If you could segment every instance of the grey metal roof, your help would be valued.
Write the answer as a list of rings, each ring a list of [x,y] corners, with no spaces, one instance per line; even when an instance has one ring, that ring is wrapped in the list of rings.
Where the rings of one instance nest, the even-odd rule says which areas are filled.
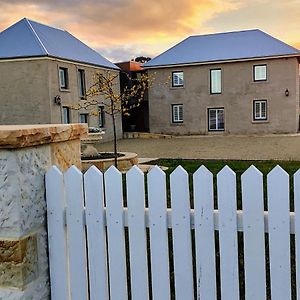
[[[119,69],[118,67],[66,31],[44,25],[25,18],[15,24],[0,33],[0,59],[27,57],[48,56],[99,66],[115,69]]]
[[[174,65],[199,63],[246,59],[251,58],[258,58],[275,56],[296,55],[300,55],[300,51],[269,35],[260,30],[254,29],[256,30],[250,30],[215,34],[191,36],[171,48],[148,62],[143,67],[154,67]]]

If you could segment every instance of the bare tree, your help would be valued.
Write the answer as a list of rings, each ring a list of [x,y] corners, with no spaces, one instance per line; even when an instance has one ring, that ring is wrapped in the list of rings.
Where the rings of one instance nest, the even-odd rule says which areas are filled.
[[[94,76],[92,86],[87,90],[85,100],[75,105],[70,106],[71,109],[79,110],[84,109],[89,110],[92,115],[99,115],[98,105],[103,105],[105,114],[109,115],[111,117],[113,126],[114,146],[114,163],[117,168],[117,159],[118,155],[117,148],[117,141],[116,118],[117,114],[129,115],[131,109],[138,107],[143,99],[147,89],[153,85],[154,77],[148,75],[144,73],[138,78],[131,80],[132,85],[125,87],[121,92],[119,88],[119,73],[111,71],[104,71],[103,73],[97,72]],[[94,106],[97,109],[93,109]]]

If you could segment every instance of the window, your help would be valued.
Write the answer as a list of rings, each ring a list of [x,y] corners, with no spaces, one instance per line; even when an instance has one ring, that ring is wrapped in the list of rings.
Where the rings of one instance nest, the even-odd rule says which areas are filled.
[[[59,70],[59,80],[60,88],[63,89],[68,89],[68,70],[69,69],[65,68],[60,67]]]
[[[99,127],[102,128],[106,127],[105,126],[105,113],[104,106],[98,106],[99,123]]]
[[[267,120],[267,100],[254,100],[253,103],[253,119],[254,121]]]
[[[64,107],[62,108],[63,112],[63,123],[65,124],[69,124],[70,122],[70,108],[68,107]]]
[[[208,130],[211,131],[224,131],[224,108],[211,108],[213,109],[208,109]]]
[[[79,115],[79,119],[80,123],[87,123],[88,125],[89,114],[88,113],[84,113]]]
[[[172,123],[183,123],[183,105],[181,104],[174,104],[176,105],[172,105]]]
[[[85,75],[85,71],[82,69],[78,69],[78,76],[79,90],[79,94],[80,98],[84,98],[86,94],[86,90]]]
[[[172,75],[172,86],[175,87],[183,87],[184,83],[184,79],[183,72],[181,71],[179,72],[173,72]]]
[[[222,75],[221,69],[211,69],[210,72],[210,93],[213,94],[220,94],[222,91],[222,78],[221,73]]]
[[[256,65],[253,67],[253,71],[254,81],[266,81],[267,79],[267,65]]]

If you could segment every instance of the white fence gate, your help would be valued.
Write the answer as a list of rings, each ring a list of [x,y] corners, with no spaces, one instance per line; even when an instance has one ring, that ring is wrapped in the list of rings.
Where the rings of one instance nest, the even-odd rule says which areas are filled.
[[[213,175],[202,165],[193,175],[193,185],[191,198],[188,173],[180,166],[170,176],[170,189],[167,189],[166,174],[156,166],[148,173],[146,184],[143,173],[135,166],[126,175],[126,191],[124,198],[122,174],[112,166],[104,175],[93,166],[84,175],[75,167],[71,167],[64,175],[54,166],[46,173],[46,189],[48,212],[48,228],[51,286],[52,299],[57,300],[111,299],[115,300],[132,299],[137,300],[152,299],[159,300],[174,299],[185,300],[192,299],[211,300],[218,299],[231,300],[240,299],[263,300],[270,296],[272,300],[285,300],[292,299],[292,287],[298,286],[293,294],[299,294],[300,284],[296,284],[291,269],[296,267],[297,283],[300,279],[300,261],[299,257],[300,243],[300,171],[294,175],[294,198],[295,212],[290,212],[289,175],[278,166],[267,175],[267,203],[268,211],[264,211],[264,200],[263,175],[252,165],[242,176],[241,181],[243,210],[237,210],[237,198],[236,175],[229,167],[225,167],[217,174],[217,211],[214,207]],[[290,247],[291,238],[295,246],[295,254]],[[170,198],[171,208],[166,205]],[[270,291],[265,287],[270,286]]]

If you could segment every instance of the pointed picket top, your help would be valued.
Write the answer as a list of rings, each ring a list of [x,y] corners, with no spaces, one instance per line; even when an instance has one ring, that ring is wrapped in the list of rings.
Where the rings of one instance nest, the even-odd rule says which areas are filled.
[[[227,165],[223,167],[217,174],[217,179],[220,176],[234,176],[237,174]]]
[[[279,165],[278,165],[275,167],[268,173],[267,178],[268,180],[272,178],[276,178],[277,177],[282,178],[286,177],[287,179],[289,176],[289,174]]]
[[[188,176],[188,172],[181,166],[179,166],[171,173],[170,178],[170,179],[174,178],[178,178],[182,177],[184,178]]]
[[[116,167],[112,165],[113,166],[111,166],[105,171],[104,175],[107,176],[112,176],[109,174],[118,174],[119,176],[123,174],[116,168]]]
[[[50,167],[46,173],[46,177],[59,175],[60,177],[62,174],[62,173],[59,168],[55,165],[54,165]]]
[[[128,176],[139,176],[144,175],[144,174],[140,168],[136,165],[132,166],[126,174],[126,178]]]
[[[213,175],[209,169],[208,169],[203,165],[201,166],[194,172],[193,177],[195,179],[201,177],[199,178],[204,177],[209,177],[209,178],[213,177]]]
[[[257,169],[254,165],[252,165],[241,175],[241,179],[244,180],[245,180],[256,177],[261,178],[263,175],[261,171]]]
[[[148,173],[148,178],[153,178],[158,177],[165,178],[166,173],[165,175],[165,173],[159,166],[155,165]]]
[[[89,178],[95,176],[103,176],[103,174],[96,166],[92,166],[85,172],[84,176],[85,178]]]
[[[74,165],[72,165],[65,173],[65,175],[69,177],[69,176],[73,177],[74,176],[82,176],[82,172]]]

